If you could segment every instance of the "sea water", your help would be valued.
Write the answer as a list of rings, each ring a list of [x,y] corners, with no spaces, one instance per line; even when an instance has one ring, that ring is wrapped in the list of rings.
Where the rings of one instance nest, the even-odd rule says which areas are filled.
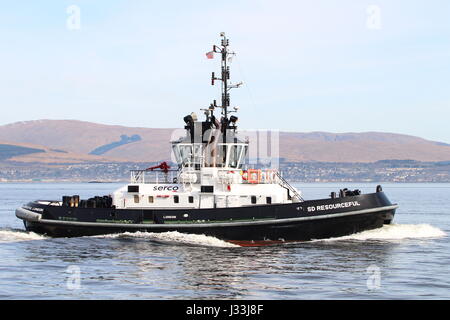
[[[1,183],[0,188],[0,299],[450,299],[450,242],[450,184],[383,184],[383,188],[392,202],[400,204],[393,225],[338,238],[262,247],[240,247],[212,237],[174,232],[158,233],[140,232],[101,236],[70,238],[52,238],[24,231],[23,222],[14,216],[15,209],[32,199],[58,199],[63,195],[79,194],[82,198],[108,194],[120,184],[32,183]],[[375,191],[376,184],[335,183],[314,184],[296,184],[306,199],[326,198],[330,193],[344,187],[370,192]]]

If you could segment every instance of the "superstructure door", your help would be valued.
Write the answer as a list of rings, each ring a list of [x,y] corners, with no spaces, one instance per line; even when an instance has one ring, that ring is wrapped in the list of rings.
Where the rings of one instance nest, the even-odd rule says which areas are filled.
[[[200,208],[214,208],[214,195],[212,194],[201,194],[200,197]]]

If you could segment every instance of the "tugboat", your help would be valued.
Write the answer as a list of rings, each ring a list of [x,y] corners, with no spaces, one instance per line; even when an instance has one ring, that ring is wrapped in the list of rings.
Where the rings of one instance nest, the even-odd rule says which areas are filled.
[[[55,237],[74,237],[129,232],[159,232],[177,231],[183,233],[208,235],[240,245],[264,245],[277,243],[338,237],[376,228],[391,223],[398,205],[391,203],[379,185],[373,193],[363,194],[358,190],[343,189],[319,200],[304,200],[298,190],[287,182],[276,169],[252,168],[247,164],[249,141],[240,139],[236,124],[238,118],[233,114],[237,109],[230,110],[230,89],[240,87],[230,83],[229,57],[234,54],[229,49],[229,40],[221,32],[221,46],[214,45],[206,57],[211,58],[216,52],[221,58],[221,76],[217,77],[212,73],[211,82],[220,81],[222,94],[220,107],[215,100],[207,109],[202,109],[206,117],[205,121],[199,121],[196,114],[192,113],[184,117],[186,133],[184,137],[171,142],[176,164],[175,170],[167,162],[142,170],[132,170],[130,183],[107,196],[99,196],[84,200],[77,196],[63,196],[61,201],[36,200],[16,209],[16,216],[24,221],[26,230]]]

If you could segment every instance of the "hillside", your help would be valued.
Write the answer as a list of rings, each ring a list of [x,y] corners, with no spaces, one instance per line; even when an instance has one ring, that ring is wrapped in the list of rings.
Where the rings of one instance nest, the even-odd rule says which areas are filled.
[[[341,133],[341,134],[321,132],[314,132],[310,133],[280,133],[280,155],[290,162],[308,161],[331,162],[374,162],[382,160],[412,160],[429,162],[445,161],[450,160],[450,145],[444,143],[426,140],[421,138],[407,135],[388,133],[371,132],[359,133]]]
[[[36,120],[16,123],[0,126],[0,141],[7,141],[7,144],[44,150],[45,152],[36,152],[17,155],[13,157],[0,158],[2,160],[49,162],[66,162],[70,159],[79,162],[104,161],[154,162],[170,159],[170,148],[169,141],[174,129],[136,128],[112,125],[106,125],[74,120]],[[450,160],[450,145],[401,134],[371,132],[361,133],[340,133],[314,132],[310,133],[280,132],[280,157],[289,162],[307,162],[311,161],[328,162],[372,162],[395,159],[404,160],[429,161],[433,162]]]
[[[16,162],[30,163],[34,162],[50,164],[51,163],[98,163],[114,161],[118,162],[121,160],[117,159],[107,158],[100,156],[82,154],[56,149],[51,149],[45,146],[26,143],[5,142],[0,140],[0,161],[4,161],[6,160]]]
[[[4,160],[13,158],[36,153],[42,153],[46,151],[43,149],[34,148],[23,146],[5,143],[0,143],[0,160]]]

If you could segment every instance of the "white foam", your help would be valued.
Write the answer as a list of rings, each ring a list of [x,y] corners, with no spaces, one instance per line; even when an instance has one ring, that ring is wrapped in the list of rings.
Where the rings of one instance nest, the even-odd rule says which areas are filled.
[[[434,238],[438,238],[446,236],[445,232],[435,227],[428,224],[392,224],[390,225],[384,225],[383,227],[358,233],[351,235],[321,240],[318,241],[328,241],[351,240],[387,240],[385,241],[394,240],[413,239]]]
[[[27,232],[22,230],[8,229],[2,229],[4,230],[0,230],[0,243],[17,242],[23,241],[38,240],[46,239],[46,237],[33,232]]]
[[[109,238],[139,238],[146,239],[154,241],[170,243],[179,244],[197,245],[201,246],[224,247],[238,247],[240,246],[219,239],[214,237],[204,235],[190,234],[186,234],[175,231],[168,232],[157,233],[145,232],[127,232],[118,234],[114,234],[99,236],[94,237]]]

